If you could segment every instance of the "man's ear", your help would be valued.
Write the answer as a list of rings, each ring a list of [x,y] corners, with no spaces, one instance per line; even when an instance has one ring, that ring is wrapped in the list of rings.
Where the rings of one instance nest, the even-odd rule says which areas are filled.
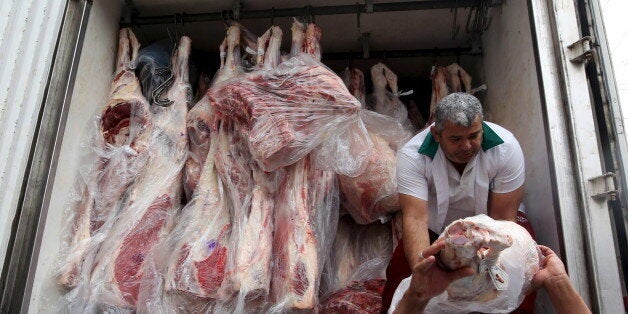
[[[436,141],[436,142],[440,142],[440,135],[435,126],[431,126],[430,129],[430,131],[433,137]]]

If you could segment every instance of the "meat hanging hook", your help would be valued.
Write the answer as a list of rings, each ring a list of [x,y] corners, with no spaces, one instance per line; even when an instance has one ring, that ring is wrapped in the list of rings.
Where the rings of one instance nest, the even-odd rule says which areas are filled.
[[[350,50],[349,55],[349,68],[353,68],[353,54],[352,50]]]
[[[275,15],[275,9],[273,6],[271,9],[271,18],[270,23],[271,21],[271,26],[275,26],[275,21],[274,23]]]
[[[229,10],[224,10],[222,11],[221,12],[221,17],[223,20],[224,24],[228,27],[232,26],[231,25],[230,17],[230,13]]]

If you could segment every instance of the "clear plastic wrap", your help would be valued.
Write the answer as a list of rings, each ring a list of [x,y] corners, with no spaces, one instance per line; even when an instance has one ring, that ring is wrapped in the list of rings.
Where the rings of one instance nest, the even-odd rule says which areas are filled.
[[[445,239],[447,245],[440,253],[440,261],[447,267],[454,269],[466,266],[476,269],[476,275],[460,279],[452,283],[446,291],[429,301],[425,312],[436,313],[484,312],[493,313],[508,313],[516,309],[522,302],[531,284],[531,280],[540,267],[540,257],[536,243],[525,229],[514,222],[494,220],[484,214],[455,221],[447,227],[440,237]],[[407,278],[398,286],[393,299],[393,304],[397,303],[408,288],[411,278]]]
[[[330,254],[326,262],[321,287],[322,300],[319,306],[320,313],[377,313],[381,308],[381,297],[385,280],[385,271],[392,253],[392,236],[389,224],[374,223],[369,225],[357,225],[349,216],[344,216],[339,221],[335,240]]]
[[[242,130],[249,138],[250,146],[254,157],[264,170],[271,171],[283,166],[290,165],[301,159],[324,141],[329,141],[339,138],[332,133],[339,134],[353,121],[359,118],[358,114],[361,104],[350,94],[338,76],[306,54],[301,54],[284,62],[274,69],[267,71],[257,71],[238,78],[218,84],[211,89],[210,96],[212,105],[215,109],[238,122]],[[335,171],[349,175],[356,175],[366,160],[370,151],[351,152],[347,150],[345,155],[329,155],[328,163]],[[354,136],[363,139],[368,135],[364,132]],[[353,167],[346,167],[347,161],[353,161],[348,163]]]
[[[373,146],[369,159],[364,171],[359,175],[354,177],[339,175],[339,181],[342,194],[342,205],[357,223],[366,224],[379,220],[384,221],[388,219],[388,215],[399,210],[396,177],[396,151],[410,139],[411,135],[394,119],[368,110],[363,110],[360,115],[365,124]]]
[[[234,254],[231,248],[232,219],[231,208],[226,188],[221,181],[216,170],[215,161],[219,145],[219,136],[213,136],[208,154],[198,186],[192,198],[183,209],[172,232],[155,248],[153,255],[153,280],[141,286],[148,293],[144,297],[146,310],[153,313],[192,312],[204,312],[212,308],[218,300],[227,300],[231,293],[231,281],[226,270],[232,265]]]
[[[268,312],[279,313],[294,310],[312,310],[318,305],[318,291],[323,263],[331,247],[338,217],[338,192],[334,174],[332,172],[315,170],[307,157],[288,167],[286,179],[279,188],[275,204],[274,230],[273,241],[273,254],[274,260],[272,272],[271,291],[271,301],[273,305]]]
[[[378,113],[392,117],[398,122],[410,133],[414,134],[416,131],[408,117],[408,111],[405,105],[399,100],[400,92],[398,89],[397,81],[397,77],[386,65],[379,63],[371,67],[371,78],[373,82],[373,92],[367,100],[372,108]],[[390,91],[387,90],[388,87]]]
[[[120,32],[116,72],[112,82],[111,90],[106,106],[101,115],[96,118],[97,127],[91,144],[95,161],[84,178],[85,182],[81,195],[76,199],[69,212],[71,224],[68,231],[69,238],[63,248],[58,278],[59,284],[66,288],[75,288],[81,281],[88,280],[89,272],[83,270],[84,261],[98,246],[102,239],[98,237],[94,238],[99,232],[105,232],[109,222],[117,213],[126,190],[138,176],[149,158],[149,151],[154,126],[148,103],[141,93],[141,89],[133,69],[139,48],[139,44],[131,31],[123,28]]]
[[[146,99],[152,104],[156,102],[162,91],[167,91],[172,81],[172,72],[170,66],[170,60],[173,49],[173,44],[169,39],[165,39],[153,43],[150,45],[141,49],[138,54],[136,73],[142,87],[142,92]]]
[[[215,130],[219,116],[214,111],[210,103],[209,93],[211,93],[211,85],[230,79],[244,73],[245,69],[242,65],[242,53],[241,53],[243,37],[249,38],[249,35],[242,36],[241,33],[249,34],[241,25],[235,25],[228,28],[226,36],[220,47],[221,66],[215,75],[207,92],[193,107],[189,112],[187,116],[187,128],[190,140],[190,150],[185,167],[184,186],[186,197],[191,198],[195,188],[199,181],[205,159],[209,150],[210,137]]]
[[[181,191],[180,186],[183,166],[187,152],[187,135],[185,131],[185,118],[191,94],[191,88],[187,80],[188,60],[190,49],[190,39],[184,36],[173,56],[173,66],[174,82],[166,95],[174,102],[167,107],[151,106],[148,118],[152,122],[149,137],[146,143],[147,158],[145,165],[137,175],[123,196],[118,199],[120,208],[94,235],[89,248],[89,266],[85,267],[77,287],[63,298],[64,308],[87,312],[100,311],[131,311],[135,309],[140,292],[140,285],[145,269],[144,262],[155,244],[169,232],[172,226],[173,217],[180,207]],[[146,123],[135,124],[131,120],[128,126],[146,129]],[[130,31],[122,30],[121,37],[131,34]]]

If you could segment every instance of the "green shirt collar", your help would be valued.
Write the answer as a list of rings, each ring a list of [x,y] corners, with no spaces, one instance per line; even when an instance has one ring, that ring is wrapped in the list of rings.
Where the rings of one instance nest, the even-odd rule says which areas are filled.
[[[486,151],[503,143],[504,141],[489,126],[484,122],[482,122],[483,133],[483,137],[481,145],[483,151]],[[418,153],[425,155],[429,157],[434,158],[439,146],[439,144],[434,138],[429,131],[421,146],[418,151]]]

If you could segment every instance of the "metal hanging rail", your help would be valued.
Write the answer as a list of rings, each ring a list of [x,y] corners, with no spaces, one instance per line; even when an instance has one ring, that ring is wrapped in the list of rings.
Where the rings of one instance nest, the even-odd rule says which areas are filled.
[[[396,50],[370,51],[368,60],[369,59],[407,58],[420,57],[439,57],[448,56],[471,55],[477,55],[478,53],[472,51],[472,48],[466,48],[450,48],[442,49],[438,48],[430,49]],[[357,60],[364,60],[362,51],[356,51],[354,52],[339,52],[323,53],[322,58],[323,61],[339,60],[346,60],[350,59]]]
[[[297,8],[284,8],[260,10],[232,10],[227,10],[220,12],[209,13],[164,15],[158,16],[149,16],[143,17],[131,15],[130,20],[121,22],[122,26],[154,25],[159,24],[172,24],[177,18],[179,22],[185,23],[215,21],[222,21],[228,18],[237,20],[285,17],[315,16],[326,15],[348,14],[382,12],[427,10],[438,9],[462,8],[471,7],[479,5],[483,0],[428,0],[426,1],[417,1],[382,3],[373,3],[367,0],[365,4],[342,5],[330,6],[308,6]],[[490,6],[498,6],[502,4],[502,0],[490,0]]]

